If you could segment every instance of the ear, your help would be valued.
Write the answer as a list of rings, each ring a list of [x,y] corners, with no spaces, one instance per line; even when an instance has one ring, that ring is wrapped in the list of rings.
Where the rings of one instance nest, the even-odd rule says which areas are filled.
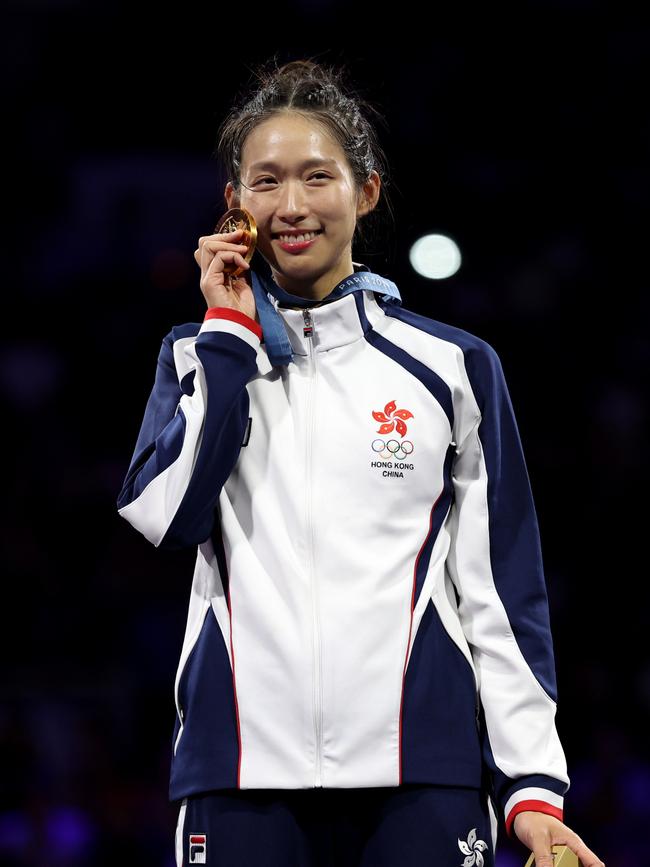
[[[228,181],[225,187],[224,194],[224,198],[226,202],[228,210],[229,209],[240,206],[240,199],[239,195],[235,190],[233,185],[231,181]]]
[[[357,218],[362,216],[373,210],[377,204],[379,198],[381,186],[381,180],[377,170],[372,170],[367,181],[364,183],[359,195],[357,209]]]

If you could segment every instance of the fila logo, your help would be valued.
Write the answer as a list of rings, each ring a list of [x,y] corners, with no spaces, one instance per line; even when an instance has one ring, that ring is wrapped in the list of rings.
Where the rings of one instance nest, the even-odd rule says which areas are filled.
[[[206,864],[206,852],[207,838],[206,834],[190,833],[189,836],[189,864]]]

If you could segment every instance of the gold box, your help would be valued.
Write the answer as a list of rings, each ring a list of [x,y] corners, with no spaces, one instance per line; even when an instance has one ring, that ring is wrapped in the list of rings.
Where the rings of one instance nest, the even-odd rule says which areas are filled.
[[[575,853],[566,845],[552,845],[551,850],[554,855],[554,867],[583,867]],[[535,863],[534,855],[532,851],[524,867],[532,867]]]

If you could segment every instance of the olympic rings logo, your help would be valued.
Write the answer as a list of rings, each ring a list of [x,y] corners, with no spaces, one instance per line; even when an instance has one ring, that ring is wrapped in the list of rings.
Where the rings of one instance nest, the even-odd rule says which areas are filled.
[[[402,460],[412,453],[414,449],[413,443],[408,440],[399,441],[395,439],[385,441],[382,439],[375,439],[371,445],[372,450],[380,455],[379,456],[385,459],[392,457],[398,460]]]

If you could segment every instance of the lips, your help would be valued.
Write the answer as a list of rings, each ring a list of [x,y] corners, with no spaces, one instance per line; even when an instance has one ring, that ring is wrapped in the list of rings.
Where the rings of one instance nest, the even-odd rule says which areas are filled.
[[[309,249],[316,241],[322,232],[319,231],[311,237],[303,240],[295,240],[295,236],[293,236],[291,241],[287,240],[287,234],[274,239],[283,251],[293,254],[298,254],[305,250]]]

